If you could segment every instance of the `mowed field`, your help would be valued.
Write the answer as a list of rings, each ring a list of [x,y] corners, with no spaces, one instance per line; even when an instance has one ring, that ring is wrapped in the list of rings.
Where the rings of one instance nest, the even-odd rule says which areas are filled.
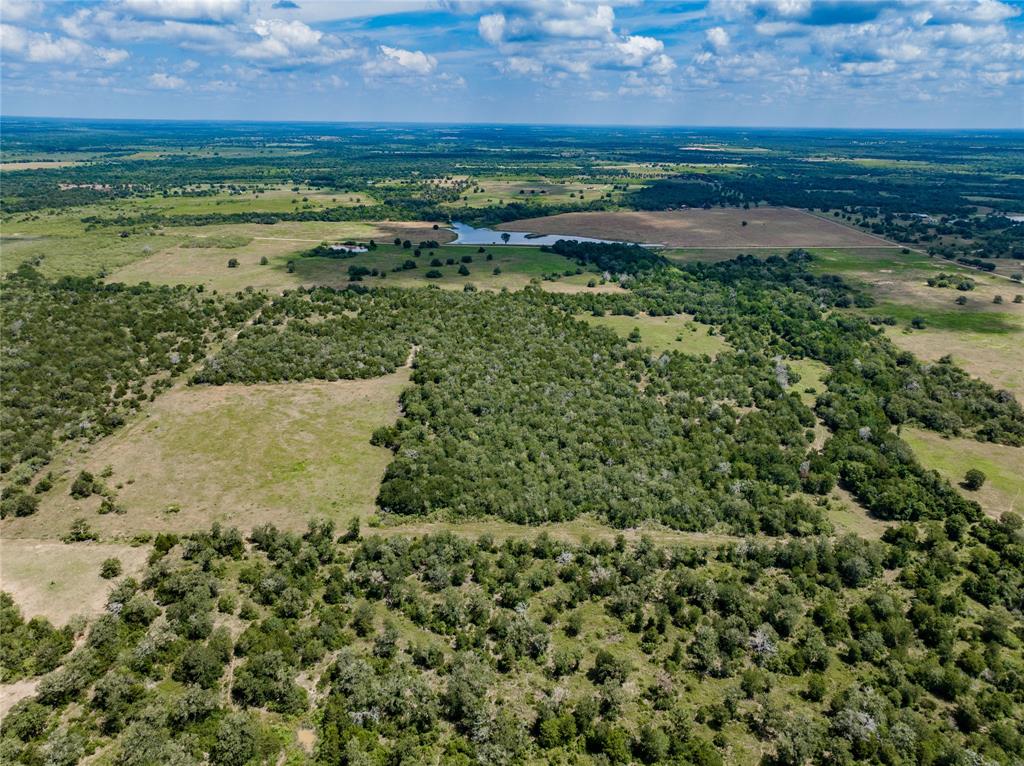
[[[477,185],[464,191],[458,203],[452,206],[482,207],[497,204],[529,201],[535,203],[567,204],[577,202],[581,204],[600,198],[609,193],[618,196],[613,184],[575,181],[558,182],[542,179],[510,179],[486,178],[478,181]]]
[[[763,207],[747,210],[734,208],[694,209],[659,212],[601,212],[571,213],[519,220],[501,224],[497,228],[512,231],[583,236],[639,242],[678,248],[717,248],[878,247],[887,245],[884,241],[846,226],[794,209]]]
[[[373,430],[399,417],[398,394],[408,382],[408,367],[387,376],[367,380],[278,384],[177,387],[157,398],[137,420],[78,454],[67,456],[54,467],[59,477],[34,516],[6,521],[4,537],[53,539],[65,534],[73,518],[84,517],[103,540],[130,539],[138,533],[203,529],[216,522],[246,530],[267,522],[292,530],[304,529],[310,518],[327,517],[343,523],[352,517],[371,515],[380,480],[392,454],[368,443]],[[110,476],[102,479],[126,513],[98,514],[100,496],[77,500],[69,496],[70,483],[81,469]]]

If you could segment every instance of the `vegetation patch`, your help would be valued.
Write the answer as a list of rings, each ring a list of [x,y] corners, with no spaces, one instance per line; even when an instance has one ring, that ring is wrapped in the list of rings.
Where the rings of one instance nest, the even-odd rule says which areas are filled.
[[[999,561],[1021,533],[1019,521],[978,521],[951,538],[938,524],[924,538],[913,524],[892,528],[879,540],[815,538],[778,544],[751,541],[712,549],[613,541],[571,545],[540,536],[531,541],[464,540],[449,534],[387,540],[317,520],[300,535],[261,525],[248,535],[216,525],[207,532],[158,538],[144,577],[119,580],[77,647],[50,672],[31,666],[34,690],[9,710],[2,732],[2,748],[14,762],[29,763],[38,751],[81,757],[88,745],[124,764],[190,758],[221,766],[251,761],[337,763],[358,757],[382,762],[412,753],[417,762],[723,763],[736,755],[801,753],[817,763],[839,754],[851,762],[868,747],[898,750],[910,740],[952,763],[974,754],[1008,762],[1020,752],[1021,705],[1004,691],[1022,668],[1021,648],[1002,602],[1020,598],[1021,572]],[[962,583],[968,597],[951,613],[908,584],[926,578],[954,594]],[[308,747],[310,721],[317,727],[312,757],[298,743],[299,730]],[[10,646],[17,654],[34,645],[16,631]]]

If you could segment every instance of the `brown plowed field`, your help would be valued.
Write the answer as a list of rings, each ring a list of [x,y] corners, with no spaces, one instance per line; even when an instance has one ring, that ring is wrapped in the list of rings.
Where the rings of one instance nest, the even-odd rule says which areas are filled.
[[[755,209],[723,208],[649,212],[581,212],[518,220],[499,225],[499,229],[545,234],[560,234],[632,241],[678,248],[841,247],[879,247],[887,244],[884,240],[832,221],[796,209],[763,207]]]

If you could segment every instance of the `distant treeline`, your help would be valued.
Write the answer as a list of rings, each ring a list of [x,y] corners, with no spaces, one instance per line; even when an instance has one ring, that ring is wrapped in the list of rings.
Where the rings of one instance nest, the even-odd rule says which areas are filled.
[[[571,240],[560,240],[550,246],[541,246],[543,252],[552,252],[575,260],[582,265],[596,266],[599,270],[615,274],[635,274],[669,264],[664,257],[648,248],[638,245],[619,243],[600,243]]]
[[[1008,210],[1024,207],[1024,182],[986,174],[966,175],[954,184],[921,182],[925,176],[861,175],[846,172],[853,166],[844,165],[842,174],[834,171],[817,173],[809,172],[807,162],[789,172],[762,172],[722,175],[711,179],[704,175],[686,175],[657,181],[628,195],[626,203],[640,210],[658,210],[681,206],[696,207],[726,205],[763,204],[810,209],[839,209],[853,205],[877,208],[880,213],[924,212],[961,216],[968,216],[977,210],[977,203],[968,198],[972,192],[990,197],[984,204],[997,209]]]

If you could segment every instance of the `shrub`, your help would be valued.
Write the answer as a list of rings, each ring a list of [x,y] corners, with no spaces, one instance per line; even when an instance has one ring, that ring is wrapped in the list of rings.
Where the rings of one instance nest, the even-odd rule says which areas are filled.
[[[70,496],[76,499],[84,499],[99,491],[99,487],[94,477],[90,472],[83,470],[77,475],[70,488]]]
[[[112,579],[119,576],[122,572],[122,563],[117,557],[111,557],[104,560],[102,563],[100,571],[100,576],[105,579]]]

